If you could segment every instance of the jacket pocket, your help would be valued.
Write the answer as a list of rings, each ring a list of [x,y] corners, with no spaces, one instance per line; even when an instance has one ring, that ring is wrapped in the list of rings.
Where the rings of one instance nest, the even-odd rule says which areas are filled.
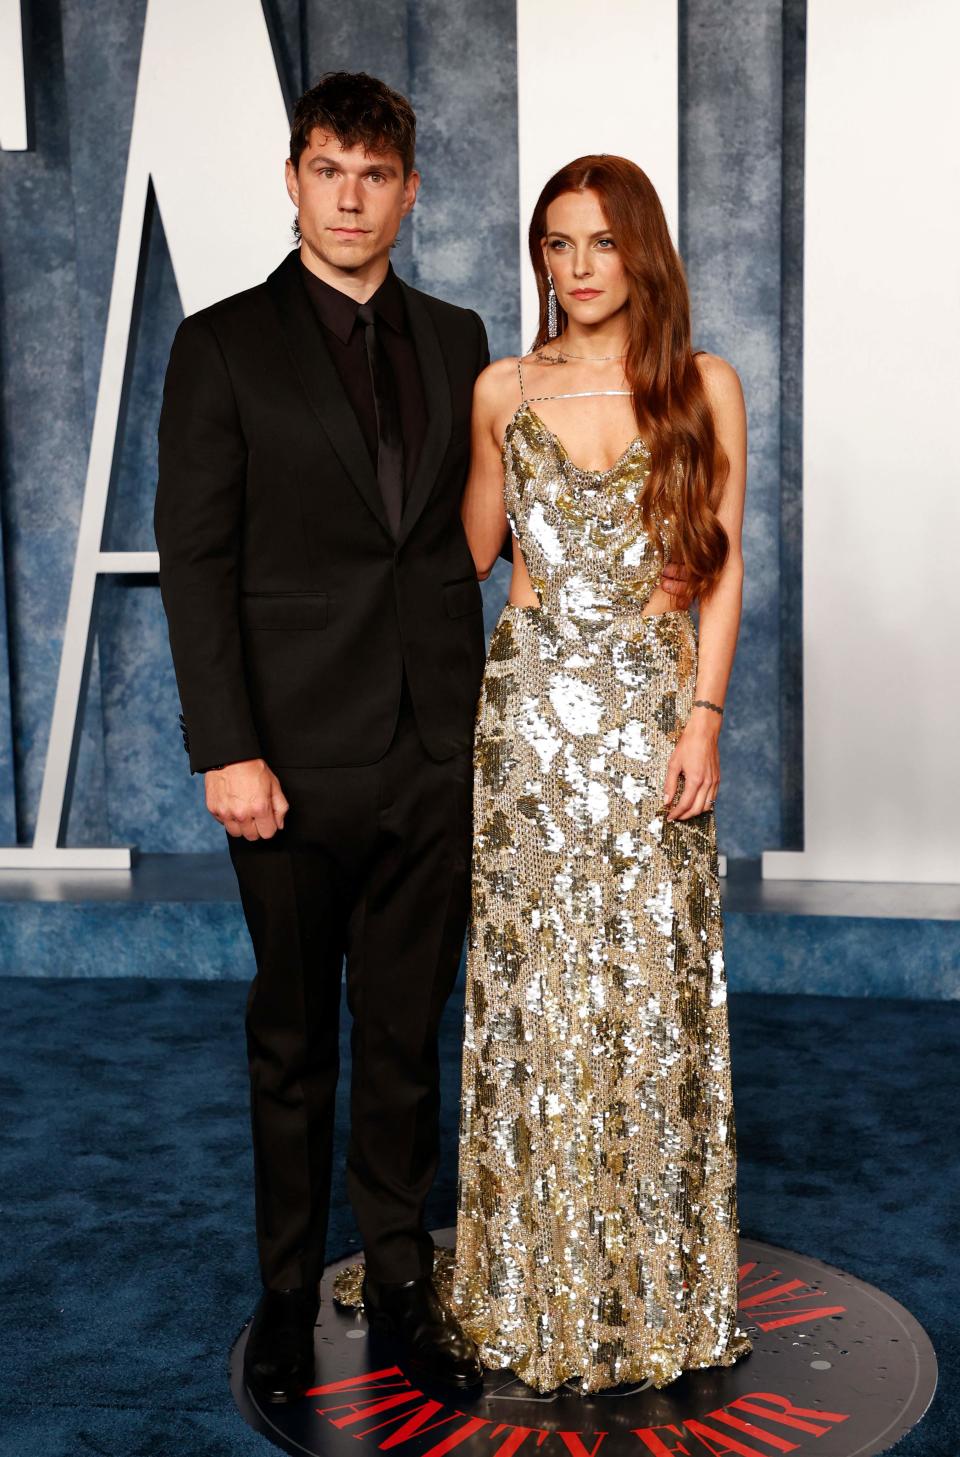
[[[444,604],[448,616],[454,618],[482,611],[482,598],[478,581],[474,578],[448,584],[443,587]]]
[[[241,615],[244,626],[252,630],[320,630],[326,626],[328,613],[328,593],[292,592],[288,593],[246,593],[241,595]]]

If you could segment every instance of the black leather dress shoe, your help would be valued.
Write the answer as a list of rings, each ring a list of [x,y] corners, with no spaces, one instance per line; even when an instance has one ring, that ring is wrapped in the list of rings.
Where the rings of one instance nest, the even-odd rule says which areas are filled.
[[[316,1293],[302,1288],[277,1291],[265,1290],[258,1303],[247,1338],[244,1357],[244,1379],[253,1395],[268,1402],[283,1403],[299,1399],[315,1383],[314,1348],[314,1330],[318,1309]]]
[[[454,1316],[442,1305],[431,1277],[425,1276],[403,1283],[378,1282],[364,1275],[362,1295],[370,1332],[399,1340],[406,1348],[411,1364],[429,1379],[463,1388],[474,1387],[482,1382],[482,1370],[475,1342],[465,1334]]]

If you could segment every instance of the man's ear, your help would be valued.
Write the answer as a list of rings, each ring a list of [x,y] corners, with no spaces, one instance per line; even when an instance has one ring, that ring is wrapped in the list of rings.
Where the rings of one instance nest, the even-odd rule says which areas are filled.
[[[404,194],[403,215],[406,216],[413,208],[416,202],[421,178],[419,173],[414,168],[405,180],[404,187]]]
[[[299,187],[297,170],[294,166],[292,160],[288,157],[285,164],[285,182],[288,195],[295,206],[299,207]]]

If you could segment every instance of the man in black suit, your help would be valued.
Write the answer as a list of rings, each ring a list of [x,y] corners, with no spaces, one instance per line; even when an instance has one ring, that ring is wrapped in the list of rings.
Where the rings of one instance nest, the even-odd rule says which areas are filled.
[[[271,1401],[295,1399],[313,1383],[313,1329],[325,1256],[338,1059],[338,1012],[343,958],[352,1023],[351,1120],[346,1184],[365,1246],[365,1302],[372,1326],[400,1339],[424,1374],[465,1387],[481,1380],[476,1347],[440,1303],[432,1282],[433,1246],[422,1211],[438,1165],[438,1023],[455,980],[468,910],[472,728],[484,657],[480,591],[458,512],[467,469],[472,388],[489,355],[480,317],[409,288],[391,271],[389,252],[416,198],[415,119],[406,99],[364,74],[327,75],[297,103],[286,170],[300,244],[263,283],[189,317],[177,331],[165,380],[155,521],[160,575],[192,772],[205,772],[207,808],[225,826],[258,968],[247,1010],[258,1243],[263,1289],[248,1338],[245,1376],[256,1394]]]

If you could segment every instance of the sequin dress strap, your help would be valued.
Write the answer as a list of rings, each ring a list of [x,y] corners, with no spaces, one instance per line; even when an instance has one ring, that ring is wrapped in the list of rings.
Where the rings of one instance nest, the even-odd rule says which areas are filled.
[[[522,370],[522,366],[520,357],[518,357],[517,362],[521,400],[521,404],[525,402],[525,391]]]

